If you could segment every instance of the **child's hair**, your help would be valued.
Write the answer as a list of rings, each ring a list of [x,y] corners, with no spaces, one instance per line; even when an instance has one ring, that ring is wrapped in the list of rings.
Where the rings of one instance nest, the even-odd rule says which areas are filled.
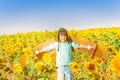
[[[59,35],[65,35],[67,37],[66,40],[66,41],[71,42],[71,40],[69,36],[68,37],[68,33],[66,29],[62,27],[58,30],[58,41],[60,41],[59,38],[60,40]]]
[[[67,41],[69,42],[67,43],[71,43],[72,41],[70,37],[69,38],[68,33],[66,29],[62,27],[58,30],[58,47],[57,51],[59,51],[59,44],[60,40],[59,35],[65,35],[67,37],[66,40]],[[73,48],[72,49],[73,51]]]

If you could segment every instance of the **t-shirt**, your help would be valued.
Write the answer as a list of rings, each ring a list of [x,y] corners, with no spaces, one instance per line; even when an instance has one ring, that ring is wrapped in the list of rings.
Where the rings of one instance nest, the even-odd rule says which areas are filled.
[[[56,65],[59,66],[64,65],[68,65],[72,60],[72,46],[74,48],[78,48],[79,44],[78,43],[65,41],[66,42],[56,42],[51,44],[43,49],[46,53],[47,52],[53,49],[56,49]]]

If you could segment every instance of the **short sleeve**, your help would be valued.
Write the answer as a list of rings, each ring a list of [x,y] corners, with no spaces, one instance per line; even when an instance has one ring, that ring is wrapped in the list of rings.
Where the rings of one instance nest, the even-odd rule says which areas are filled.
[[[79,48],[79,44],[75,42],[72,42],[72,47],[75,48]]]

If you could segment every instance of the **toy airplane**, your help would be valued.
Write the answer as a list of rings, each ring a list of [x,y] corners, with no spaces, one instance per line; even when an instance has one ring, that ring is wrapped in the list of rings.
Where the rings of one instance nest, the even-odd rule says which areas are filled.
[[[76,51],[81,52],[88,53],[88,55],[98,57],[104,59],[102,60],[107,60],[107,55],[104,49],[100,46],[95,43],[89,41],[81,40],[75,37],[71,37],[71,40],[74,42],[76,42],[83,45],[88,46],[88,45],[93,47],[95,49],[91,49],[91,50],[80,48],[82,49],[73,49]],[[47,46],[51,43],[54,43],[56,41],[55,38],[52,38],[48,40],[39,44],[32,49],[33,53],[34,52],[37,50],[39,50]],[[55,50],[56,49],[52,50],[48,53],[53,54],[55,53]],[[37,54],[37,57],[41,58],[43,54],[39,54],[38,56]]]

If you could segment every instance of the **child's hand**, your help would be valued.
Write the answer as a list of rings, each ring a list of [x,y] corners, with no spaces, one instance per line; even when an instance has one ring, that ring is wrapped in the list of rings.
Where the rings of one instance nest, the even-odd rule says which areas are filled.
[[[35,52],[35,56],[39,54],[44,53],[44,51],[42,50],[36,50]]]
[[[37,49],[35,52],[35,55],[39,54],[39,51]]]
[[[87,47],[88,50],[95,49],[89,45]]]
[[[36,57],[37,54],[38,56],[39,52],[40,51],[36,50],[34,55],[31,57],[34,58]]]

